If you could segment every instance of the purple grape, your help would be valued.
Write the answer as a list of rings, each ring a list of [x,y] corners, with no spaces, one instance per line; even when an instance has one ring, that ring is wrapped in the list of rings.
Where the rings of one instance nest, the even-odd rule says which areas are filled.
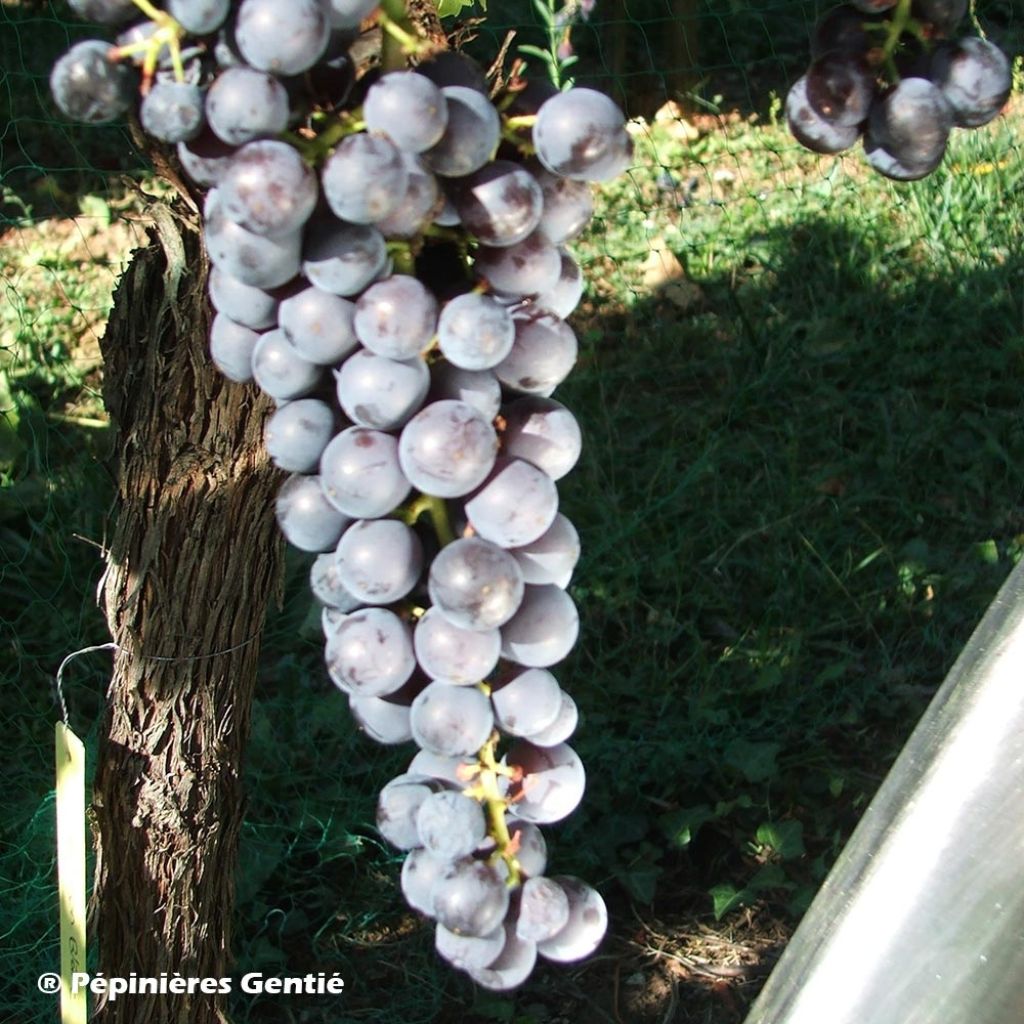
[[[349,694],[379,697],[395,693],[409,680],[416,668],[409,627],[391,611],[381,608],[366,608],[348,615],[328,638],[326,646],[326,660],[328,672],[334,684]]]
[[[143,129],[155,138],[170,143],[182,142],[196,137],[202,129],[204,122],[203,99],[199,88],[189,83],[164,80],[157,80],[141,101],[139,115]]]
[[[120,24],[138,16],[139,10],[132,0],[68,0],[69,8],[79,17],[88,21],[111,25]]]
[[[438,309],[436,300],[427,288],[417,278],[406,275],[393,275],[378,282],[367,289],[357,302],[354,319],[354,329],[361,342],[371,351],[391,359],[406,360],[415,358],[427,347],[437,328]]]
[[[466,971],[486,968],[498,958],[506,944],[506,932],[504,926],[500,925],[487,935],[479,937],[456,934],[441,924],[437,924],[435,930],[435,948],[439,955],[457,968]]]
[[[476,273],[487,280],[494,289],[509,296],[528,297],[549,291],[556,286],[561,274],[561,257],[558,249],[541,234],[535,233],[523,241],[512,246],[496,248],[481,247],[477,252],[474,267]]]
[[[276,294],[245,284],[217,267],[213,267],[208,277],[208,286],[211,303],[216,311],[225,315],[238,323],[257,331],[267,330],[277,324],[279,300]]]
[[[402,866],[400,883],[403,896],[412,908],[428,916],[433,916],[433,903],[432,896],[434,884],[449,862],[434,857],[427,851],[421,847],[410,850]]]
[[[334,437],[321,456],[320,471],[326,496],[333,505],[350,516],[361,518],[373,518],[386,515],[401,503],[409,493],[410,484],[401,471],[395,437],[382,432],[362,427],[350,427]]]
[[[516,935],[523,940],[538,943],[551,939],[569,923],[570,913],[569,899],[565,890],[555,880],[545,877],[532,877],[523,884],[516,923]]]
[[[587,88],[574,88],[550,98],[540,106],[532,136],[538,159],[551,173],[581,181],[603,181],[617,176],[626,170],[631,162],[633,146],[625,127],[625,118],[614,102],[602,93]]]
[[[434,559],[429,572],[428,587],[432,603],[446,619],[459,628],[474,631],[488,631],[505,624],[513,617],[520,606],[523,595],[522,573],[515,560],[508,552],[480,538],[472,537],[457,540],[445,546]]]
[[[442,88],[448,113],[447,124],[443,135],[437,144],[422,153],[423,160],[436,174],[446,177],[464,177],[480,169],[491,159],[500,139],[500,117],[487,96],[470,87],[456,85]]]
[[[437,179],[416,155],[403,150],[401,154],[407,175],[404,195],[389,214],[376,222],[376,226],[387,238],[400,239],[413,238],[425,229],[434,218],[443,202]]]
[[[206,188],[214,187],[226,169],[235,151],[234,147],[229,145],[215,135],[207,128],[193,139],[177,143],[177,154],[187,175],[197,184]]]
[[[494,368],[495,375],[506,387],[519,392],[546,397],[566,378],[576,362],[578,347],[575,334],[565,321],[551,314],[531,309],[516,317],[516,340],[508,356]]]
[[[360,729],[373,740],[383,745],[397,745],[411,740],[410,711],[408,707],[393,702],[386,698],[349,695],[348,700],[350,710]]]
[[[276,329],[262,334],[253,351],[252,364],[253,378],[261,389],[277,401],[285,402],[308,395],[320,383],[322,372],[320,367],[302,358],[287,340],[282,330]]]
[[[335,547],[350,520],[327,502],[321,489],[319,477],[296,474],[288,478],[280,488],[276,501],[275,509],[278,525],[288,542],[301,550],[313,553],[323,552]]]
[[[582,272],[572,255],[560,246],[559,251],[561,258],[561,271],[559,279],[551,289],[537,296],[533,301],[534,306],[564,319],[574,311],[583,295],[584,283]]]
[[[291,280],[298,274],[301,237],[299,232],[271,238],[248,231],[230,219],[224,211],[218,188],[208,192],[204,208],[205,222],[204,233],[208,254],[213,265],[245,284],[264,289],[276,288]]]
[[[559,245],[579,235],[589,222],[593,214],[594,202],[590,187],[587,183],[559,176],[538,168],[534,175],[542,191],[543,203],[543,215],[536,231],[553,244]]]
[[[953,111],[939,87],[924,78],[904,78],[872,108],[865,140],[865,148],[872,165],[882,173],[905,180],[922,177],[934,170],[942,160],[953,121]],[[893,159],[898,166],[885,164],[883,154]],[[872,159],[872,153],[876,150],[881,151]],[[908,177],[902,178],[905,170]]]
[[[449,864],[440,874],[433,888],[434,913],[439,923],[458,935],[481,937],[488,935],[501,925],[509,905],[509,891],[495,869],[485,862],[466,859]],[[461,690],[460,693],[474,692]]]
[[[535,965],[537,953],[537,944],[517,937],[512,922],[506,922],[504,926],[505,930],[505,943],[499,957],[486,968],[474,968],[468,971],[471,978],[482,987],[494,991],[507,991],[521,985],[531,974]]]
[[[398,148],[411,153],[421,153],[437,144],[443,136],[448,120],[447,103],[439,88],[425,76],[412,71],[395,71],[384,75],[368,90],[362,111],[369,131],[386,134]]]
[[[515,339],[515,324],[509,311],[492,297],[478,292],[472,292],[452,298],[442,309],[437,325],[438,345],[445,358],[456,367],[468,370],[482,370],[492,368],[502,361],[510,352]]]
[[[335,413],[327,404],[317,399],[300,399],[281,406],[267,421],[264,430],[264,443],[272,462],[280,468],[289,472],[308,473],[316,471],[323,451],[335,432]]]
[[[497,726],[508,735],[529,737],[553,724],[562,710],[561,689],[555,677],[545,669],[533,668],[522,672],[492,689],[491,698]]]
[[[132,104],[135,78],[127,67],[109,59],[110,44],[101,40],[84,40],[75,44],[55,62],[50,75],[50,89],[56,105],[65,116],[78,122],[98,123],[111,121],[125,114]]]
[[[549,824],[562,820],[574,811],[582,799],[586,784],[586,776],[583,764],[573,749],[565,744],[544,749],[524,740],[517,740],[510,749],[507,756],[508,764],[522,769],[523,775],[522,781],[513,786],[515,813],[519,819],[539,824]]]
[[[288,340],[302,357],[319,365],[335,365],[352,352],[358,344],[353,325],[355,307],[352,302],[312,285],[300,291],[281,302],[277,322]]]
[[[523,241],[539,224],[545,200],[540,186],[529,172],[521,166],[506,160],[495,160],[455,184],[451,193],[463,227],[485,245],[503,247]]]
[[[401,361],[387,358],[361,349],[347,359],[336,375],[338,401],[346,414],[357,425],[382,430],[401,428],[420,408],[430,385],[430,375],[424,360],[417,358]]]
[[[380,605],[391,604],[406,596],[417,583],[422,566],[423,554],[421,542],[413,530],[397,519],[358,520],[347,528],[337,547],[337,564],[340,583],[347,591],[367,605]]]
[[[206,95],[205,108],[207,122],[216,136],[229,145],[238,146],[262,137],[280,133],[287,127],[289,116],[289,101],[286,89],[273,75],[244,66],[224,70],[213,82]]]
[[[478,410],[490,422],[498,415],[501,404],[501,386],[493,372],[488,370],[480,371],[464,370],[445,361],[440,361],[431,366],[431,387],[428,397],[430,401],[453,400],[467,404]]]
[[[430,796],[421,805],[417,814],[416,825],[421,845],[434,856],[447,861],[454,861],[470,855],[485,838],[487,831],[486,819],[481,803],[456,791],[443,791]]]
[[[794,137],[805,147],[817,153],[832,155],[848,150],[861,134],[857,125],[843,125],[833,123],[817,112],[808,100],[806,76],[801,76],[790,89],[786,97],[785,109],[788,125]]]
[[[248,64],[257,69],[282,75],[296,75],[313,66],[325,51],[329,37],[330,27],[323,4],[318,0],[291,0],[285,5],[276,0],[242,0],[236,15],[235,38],[239,49]]]
[[[477,535],[503,548],[521,547],[536,540],[546,532],[553,522],[558,509],[558,492],[552,479],[534,465],[523,460],[501,457],[485,482],[465,504],[466,517]]]
[[[422,776],[402,775],[391,780],[382,790],[378,799],[376,821],[378,830],[385,839],[399,849],[412,850],[420,845],[416,825],[416,816],[423,802],[433,793],[437,791],[437,783]]]
[[[582,448],[582,437],[579,425],[572,413],[561,403],[551,398],[536,396],[526,396],[509,403],[503,411],[505,427],[502,437],[503,452],[508,456],[523,459],[535,465],[556,481],[565,476],[577,464]]]
[[[526,585],[521,603],[516,613],[502,628],[502,654],[507,660],[531,667],[550,667],[565,658],[574,646],[579,630],[579,617],[574,603],[565,591],[554,585]]]
[[[342,223],[332,218],[314,218],[306,237],[303,257],[302,270],[311,283],[323,290],[337,295],[349,297],[357,295],[384,272],[389,262],[384,237],[374,227]]]
[[[315,174],[294,148],[286,143],[273,140],[258,140],[246,144],[237,150],[220,179],[218,186],[224,213],[237,224],[249,231],[262,236],[287,236],[302,228],[315,207],[318,193]]]
[[[188,32],[195,35],[205,35],[215,32],[225,21],[231,8],[231,0],[167,0],[165,6],[166,12]]]
[[[858,126],[867,117],[874,94],[874,76],[867,62],[863,57],[840,53],[826,54],[812,63],[805,76],[805,89],[807,101],[816,114],[831,124],[845,127]]]
[[[430,683],[412,702],[411,726],[414,739],[421,748],[442,756],[455,757],[474,754],[487,742],[493,728],[493,714],[489,700],[481,691],[473,687],[457,686],[438,680]]]
[[[452,624],[437,608],[429,608],[416,624],[413,637],[417,661],[427,675],[435,679],[440,678],[457,685],[475,685],[488,676],[496,667],[500,653],[500,634],[497,629],[481,630],[468,630]]]
[[[1009,59],[999,48],[989,41],[976,37],[967,37],[953,44],[938,48],[933,57],[931,77],[953,110],[955,124],[962,127],[977,128],[993,120],[1008,100],[1012,86],[1012,71]]]
[[[534,585],[553,584],[563,589],[568,585],[580,555],[579,536],[573,525],[565,516],[558,514],[549,529],[533,543],[510,550],[522,570],[525,583]]]
[[[254,330],[236,322],[224,314],[219,313],[214,318],[211,326],[210,345],[210,354],[215,365],[222,374],[230,380],[242,383],[252,380],[252,356],[261,336]]]
[[[357,133],[344,138],[327,159],[321,171],[322,187],[327,204],[339,219],[356,224],[371,224],[390,215],[404,197],[408,174],[405,163],[398,149],[387,137]]]
[[[554,876],[552,880],[564,890],[568,898],[569,908],[569,917],[565,926],[551,938],[538,944],[537,951],[541,956],[559,963],[573,962],[589,956],[597,949],[607,930],[607,908],[600,894],[590,886],[578,879],[570,876]]]
[[[555,747],[567,741],[574,733],[578,723],[578,708],[575,701],[563,690],[561,696],[561,705],[558,714],[553,722],[545,728],[526,737],[535,747]]]
[[[478,410],[465,403],[447,400],[428,404],[405,425],[399,438],[399,459],[404,474],[414,487],[426,494],[446,498],[463,496],[481,484],[493,466],[497,448],[497,438],[492,426]]]

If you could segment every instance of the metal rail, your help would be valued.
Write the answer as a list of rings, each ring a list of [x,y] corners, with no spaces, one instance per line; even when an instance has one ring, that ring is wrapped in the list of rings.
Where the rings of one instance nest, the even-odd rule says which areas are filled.
[[[799,926],[747,1018],[746,1024],[1024,1024],[1024,566],[1022,562],[1011,573],[926,711]]]

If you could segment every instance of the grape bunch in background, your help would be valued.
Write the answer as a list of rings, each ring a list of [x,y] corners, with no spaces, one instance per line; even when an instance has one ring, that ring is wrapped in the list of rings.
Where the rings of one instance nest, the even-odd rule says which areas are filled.
[[[826,155],[844,152],[862,138],[866,159],[873,169],[894,180],[913,181],[932,173],[942,161],[952,128],[978,128],[996,117],[1011,94],[1012,76],[1009,58],[993,43],[977,36],[957,35],[968,9],[968,0],[851,0],[827,13],[815,26],[812,37],[812,64],[788,93],[785,107],[788,124],[795,138],[807,148]]]
[[[313,556],[310,587],[322,607],[327,669],[365,733],[384,744],[415,742],[419,752],[380,795],[376,818],[383,837],[406,852],[401,887],[410,905],[435,920],[437,951],[487,988],[507,990],[527,979],[538,955],[562,963],[593,953],[607,928],[606,907],[596,890],[574,877],[549,874],[543,827],[567,817],[584,796],[585,771],[569,741],[577,724],[577,707],[551,671],[574,647],[580,622],[567,588],[579,556],[578,532],[560,511],[556,482],[573,468],[581,451],[580,427],[553,393],[577,361],[577,340],[566,320],[584,291],[581,270],[566,247],[593,214],[590,185],[624,172],[633,151],[621,111],[602,93],[525,81],[517,71],[492,96],[482,70],[459,53],[430,51],[398,13],[363,0],[170,0],[159,10],[144,0],[79,0],[71,5],[80,15],[116,27],[117,39],[79,42],[55,64],[50,81],[57,104],[69,117],[91,122],[109,121],[136,107],[145,132],[176,147],[181,165],[205,192],[203,233],[211,262],[211,359],[232,381],[254,381],[276,402],[264,439],[272,462],[289,474],[277,497],[277,518],[287,541]],[[371,14],[383,28],[385,64],[415,62],[415,70],[360,70],[350,50]]]

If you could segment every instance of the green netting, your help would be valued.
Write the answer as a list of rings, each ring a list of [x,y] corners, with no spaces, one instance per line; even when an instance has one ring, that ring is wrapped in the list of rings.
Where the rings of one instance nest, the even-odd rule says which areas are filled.
[[[558,677],[582,708],[578,747],[591,773],[586,807],[550,836],[555,867],[598,884],[614,909],[614,936],[594,968],[542,972],[515,998],[488,998],[434,962],[428,930],[405,909],[395,886],[398,860],[373,837],[375,792],[404,765],[409,752],[382,751],[353,734],[345,705],[322,675],[318,624],[307,603],[304,559],[292,558],[286,606],[269,619],[247,774],[250,800],[242,854],[237,941],[241,965],[276,975],[338,969],[346,979],[345,1020],[668,1020],[737,1020],[729,1003],[668,963],[742,964],[762,957],[793,925],[933,690],[1024,545],[1024,343],[1021,322],[1024,118],[1018,91],[1002,118],[980,132],[957,132],[943,167],[926,181],[899,187],[870,174],[859,155],[821,159],[797,147],[780,121],[780,99],[807,62],[808,30],[826,3],[641,1],[600,4],[573,32],[576,81],[609,90],[630,113],[638,158],[627,177],[601,190],[593,229],[575,248],[590,282],[574,324],[582,344],[580,366],[560,392],[585,427],[586,457],[562,486],[563,509],[579,527],[585,552],[572,592],[583,612],[584,636]],[[0,323],[0,599],[3,603],[6,779],[0,921],[10,1020],[37,1021],[52,1010],[34,980],[56,957],[52,801],[53,674],[66,653],[108,639],[95,596],[115,510],[98,346],[114,283],[143,232],[136,189],[159,189],[123,127],[72,128],[56,116],[45,87],[50,62],[73,40],[93,33],[55,3],[5,2],[0,10],[3,311]],[[65,683],[72,722],[94,748],[110,662],[98,652],[69,667]],[[470,49],[491,54],[505,40],[547,46],[540,17],[528,3],[492,3]],[[238,1021],[338,1019],[336,1003],[238,999]],[[978,0],[976,19],[1013,57],[1020,57],[1024,18],[1017,3]],[[741,1008],[756,986],[739,980],[732,997]]]

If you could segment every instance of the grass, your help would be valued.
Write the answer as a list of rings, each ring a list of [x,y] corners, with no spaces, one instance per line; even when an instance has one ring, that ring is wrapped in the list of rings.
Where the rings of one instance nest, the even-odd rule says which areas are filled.
[[[987,130],[958,134],[943,168],[924,183],[897,187],[869,174],[858,157],[823,160],[800,151],[771,117],[705,115],[690,124],[673,117],[636,125],[637,169],[603,192],[593,230],[577,251],[592,283],[574,323],[583,345],[579,369],[559,392],[585,428],[585,458],[562,486],[563,508],[581,532],[585,554],[572,590],[583,615],[582,641],[557,674],[582,708],[577,744],[589,770],[588,798],[579,813],[549,832],[554,871],[579,874],[600,887],[613,910],[613,934],[593,966],[541,970],[513,997],[487,996],[436,962],[428,929],[405,908],[396,887],[399,859],[374,836],[375,794],[411,753],[381,749],[353,732],[343,700],[323,676],[317,623],[305,598],[305,559],[292,558],[286,604],[269,618],[246,777],[249,791],[236,932],[240,968],[280,975],[339,970],[346,981],[343,1019],[363,1022],[625,1020],[735,1022],[976,622],[1024,548],[1024,343],[1021,335],[1023,118],[1018,108]],[[137,231],[130,201],[99,192],[78,220],[11,219],[1,255],[6,302],[0,314],[4,420],[0,525],[3,572],[8,800],[0,883],[12,1020],[36,1020],[44,1010],[33,979],[53,967],[52,674],[64,653],[107,639],[94,598],[112,496],[95,348],[116,274]],[[73,723],[94,744],[108,664],[98,653],[69,667],[66,685]],[[239,998],[233,1010],[239,1024],[338,1016],[338,1003]]]

